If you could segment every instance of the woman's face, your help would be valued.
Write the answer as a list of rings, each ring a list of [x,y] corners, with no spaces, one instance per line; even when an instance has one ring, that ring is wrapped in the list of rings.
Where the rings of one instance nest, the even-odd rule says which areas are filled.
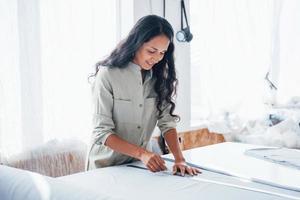
[[[167,36],[163,35],[159,35],[146,42],[139,48],[134,57],[133,62],[138,65],[143,69],[145,70],[149,70],[157,63],[161,60],[163,59],[164,55],[168,48],[170,42]]]

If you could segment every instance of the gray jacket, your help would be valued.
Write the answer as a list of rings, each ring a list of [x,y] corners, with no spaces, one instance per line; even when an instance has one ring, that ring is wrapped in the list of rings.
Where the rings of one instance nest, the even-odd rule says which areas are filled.
[[[156,105],[156,93],[154,89],[155,80],[151,70],[147,71],[144,82],[142,82],[141,67],[131,62],[125,68],[109,67],[101,67],[97,74],[92,88],[94,108],[93,125],[93,130],[91,144],[88,153],[88,157],[86,166],[87,170],[121,164],[135,160],[128,156],[116,152],[104,145],[106,140],[109,135],[114,134],[131,143],[145,148],[149,141],[156,124],[163,135],[169,130],[176,127],[176,119],[169,114],[170,105],[165,105],[162,113],[159,117]]]

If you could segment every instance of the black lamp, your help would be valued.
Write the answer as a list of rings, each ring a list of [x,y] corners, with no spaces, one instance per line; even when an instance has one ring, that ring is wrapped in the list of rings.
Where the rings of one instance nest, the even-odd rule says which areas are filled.
[[[191,32],[190,33],[190,28],[188,24],[188,20],[187,19],[185,7],[184,0],[181,0],[181,30],[176,33],[176,37],[179,42],[190,42],[193,38],[193,36]],[[183,14],[184,14],[186,25],[186,26],[184,29],[183,26]]]

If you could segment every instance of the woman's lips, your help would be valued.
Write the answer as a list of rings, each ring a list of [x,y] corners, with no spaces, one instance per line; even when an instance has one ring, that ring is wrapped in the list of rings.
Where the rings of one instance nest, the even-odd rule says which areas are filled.
[[[153,66],[155,63],[150,62],[146,61],[147,64],[151,66]]]

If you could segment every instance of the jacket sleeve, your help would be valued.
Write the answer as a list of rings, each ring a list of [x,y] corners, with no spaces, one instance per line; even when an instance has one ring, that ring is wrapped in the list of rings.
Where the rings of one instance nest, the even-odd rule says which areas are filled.
[[[111,85],[109,81],[109,69],[103,66],[98,72],[95,79],[92,89],[93,112],[93,131],[92,136],[93,142],[100,145],[105,143],[106,139],[112,134],[116,134],[113,131],[115,127],[114,123],[112,119],[113,101],[113,93]]]
[[[171,104],[167,104],[162,111],[161,115],[158,117],[158,121],[157,125],[159,128],[163,137],[164,137],[164,134],[171,129],[177,128],[176,127],[176,117],[171,116],[169,113],[171,108]]]

